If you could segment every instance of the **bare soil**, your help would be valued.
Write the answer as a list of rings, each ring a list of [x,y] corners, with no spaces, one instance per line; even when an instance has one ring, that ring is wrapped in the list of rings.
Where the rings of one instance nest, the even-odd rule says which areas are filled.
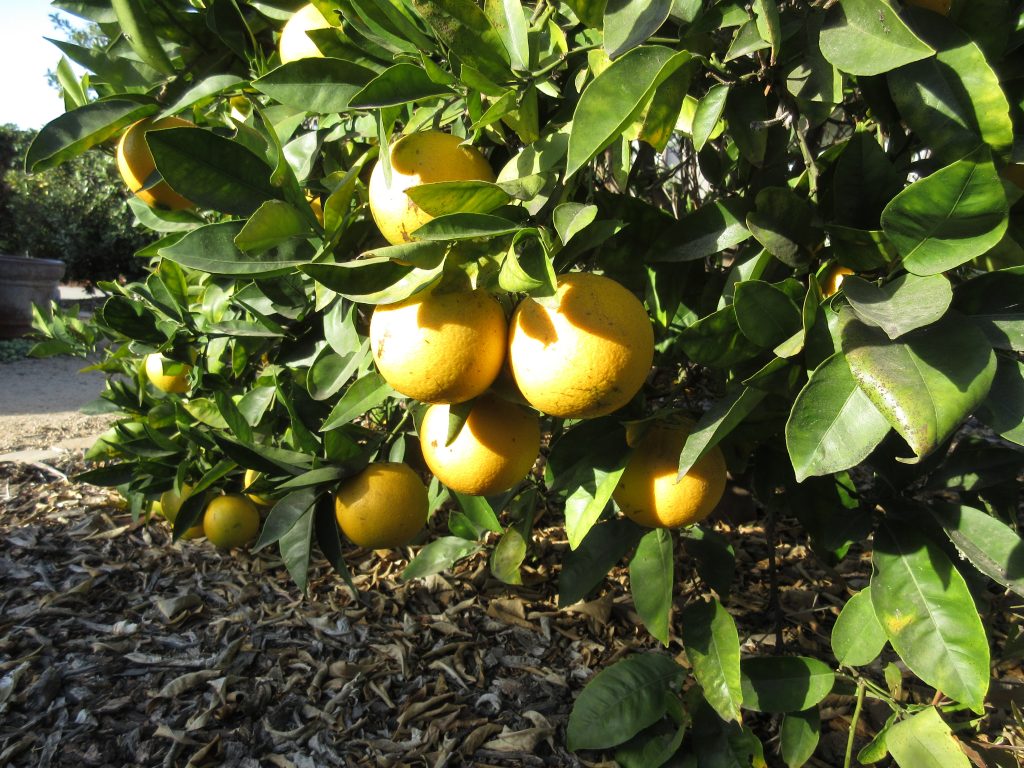
[[[78,409],[97,397],[103,388],[103,375],[95,372],[79,373],[89,362],[79,358],[56,357],[44,359],[26,359],[0,364],[0,455],[26,449],[45,449],[71,440],[96,436],[105,429],[111,417],[84,415]]]

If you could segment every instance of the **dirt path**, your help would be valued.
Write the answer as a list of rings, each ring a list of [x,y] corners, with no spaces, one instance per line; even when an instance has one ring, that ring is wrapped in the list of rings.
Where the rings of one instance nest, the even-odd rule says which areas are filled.
[[[110,416],[88,416],[78,411],[82,406],[96,398],[103,389],[103,379],[100,373],[78,373],[89,363],[79,358],[58,357],[45,359],[27,359],[0,364],[0,456],[25,449],[44,449],[74,441],[70,447],[81,447],[84,438],[90,438],[100,433],[109,420]]]

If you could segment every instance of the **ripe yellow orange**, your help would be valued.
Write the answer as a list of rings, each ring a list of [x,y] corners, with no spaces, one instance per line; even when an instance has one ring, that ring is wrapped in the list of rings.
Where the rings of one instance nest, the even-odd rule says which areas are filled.
[[[679,456],[692,425],[686,423],[677,425],[661,424],[652,425],[638,440],[635,429],[627,429],[627,441],[636,444],[618,484],[613,493],[613,498],[624,514],[638,524],[649,528],[673,528],[694,524],[708,516],[720,500],[724,492],[726,480],[726,469],[724,457],[716,445],[694,465],[680,482],[676,482]]]
[[[164,516],[173,527],[177,515],[184,500],[191,494],[192,486],[187,484],[182,486],[180,494],[173,489],[163,492],[158,502],[154,502],[154,511]],[[201,522],[189,528],[180,538],[187,540],[198,538],[204,536],[203,524]]]
[[[483,289],[470,291],[424,291],[395,304],[377,306],[371,316],[369,335],[372,354],[382,376],[398,392],[421,401],[431,403],[460,403],[482,394],[496,378],[504,361],[508,332],[507,322],[501,305]]]
[[[828,298],[839,292],[845,276],[854,274],[853,270],[834,262],[822,275],[820,279],[820,287],[824,298]]]
[[[247,469],[244,475],[243,484],[243,489],[247,489],[262,478],[262,473],[252,469]],[[275,502],[274,499],[261,495],[249,493],[246,496],[257,505],[268,507],[273,506]]]
[[[323,54],[308,35],[308,31],[329,28],[331,25],[315,6],[307,4],[295,12],[286,23],[282,30],[279,42],[279,50],[282,63],[286,63],[305,58],[323,57]]]
[[[170,116],[156,120],[149,118],[136,122],[127,129],[119,140],[116,153],[116,160],[118,169],[127,186],[137,197],[148,205],[161,207],[171,210],[181,210],[193,207],[193,203],[176,192],[163,180],[148,188],[143,188],[156,169],[152,154],[144,136],[150,131],[178,127],[196,127],[192,122],[179,118]]]
[[[191,365],[172,360],[158,353],[150,353],[145,360],[145,368],[147,377],[156,388],[164,392],[181,394],[188,390],[188,375],[191,370]]]
[[[336,519],[344,535],[356,545],[373,549],[393,548],[409,544],[425,526],[428,510],[428,498],[427,489],[418,475],[405,464],[388,462],[372,463],[360,473],[344,482],[339,488],[335,497]]]
[[[565,418],[588,418],[607,414],[625,405],[641,388],[653,362],[654,338],[651,322],[641,302],[622,285],[607,277],[586,273],[573,273],[559,276],[556,296],[538,299],[528,298],[519,304],[512,317],[509,338],[509,363],[516,383],[526,400],[543,413]]]
[[[460,146],[462,139],[439,131],[429,130],[404,136],[390,146],[391,180],[390,186],[385,179],[383,165],[379,160],[372,171],[369,184],[369,205],[372,216],[385,239],[392,244],[410,243],[414,231],[433,218],[413,202],[405,192],[408,188],[422,184],[450,181],[471,180],[495,181],[494,173],[486,158],[476,148]]]
[[[260,518],[258,510],[250,500],[236,493],[215,497],[208,505],[204,514],[203,526],[207,539],[216,546],[223,549],[245,545],[254,540],[259,532]]]
[[[426,411],[420,429],[420,439],[423,456],[430,470],[443,484],[460,493],[476,495],[492,495],[506,491],[527,475],[536,460],[540,445],[540,427],[537,415],[523,407],[492,395],[484,395],[474,403],[465,423],[454,441],[446,447],[450,405],[433,405]]]
[[[323,205],[320,198],[311,192],[307,192],[306,197],[315,216],[320,225],[324,226],[325,219]]]

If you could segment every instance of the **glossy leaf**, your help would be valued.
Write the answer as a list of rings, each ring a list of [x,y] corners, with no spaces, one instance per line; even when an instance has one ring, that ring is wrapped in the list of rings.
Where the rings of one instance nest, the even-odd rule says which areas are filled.
[[[705,412],[694,426],[687,438],[679,458],[679,479],[682,479],[694,464],[734,429],[757,408],[767,393],[761,390],[748,387],[742,387],[726,397],[717,401]]]
[[[791,298],[779,287],[759,280],[746,280],[735,286],[733,305],[740,331],[753,343],[761,347],[771,348],[787,338],[801,328],[802,323],[800,310]]]
[[[514,527],[509,527],[496,544],[491,556],[490,563],[491,571],[495,577],[506,584],[519,585],[523,583],[520,569],[527,552],[527,543],[522,534]]]
[[[284,496],[276,502],[268,514],[256,542],[251,549],[255,552],[277,542],[294,527],[303,515],[307,514],[315,502],[315,494],[312,489],[306,488],[293,491]]]
[[[682,613],[680,621],[683,643],[695,677],[703,690],[705,698],[723,720],[739,722],[743,696],[741,684],[739,637],[734,620],[717,599],[692,603]]]
[[[655,242],[646,257],[648,262],[675,262],[700,260],[737,245],[750,238],[751,234],[745,224],[746,204],[737,198],[727,198],[709,203],[688,214],[666,230]]]
[[[482,529],[497,533],[502,532],[502,527],[498,520],[492,507],[483,497],[474,496],[457,493],[452,493],[464,514]]]
[[[1024,597],[1024,540],[1013,529],[997,518],[983,511],[967,505],[954,505],[937,502],[930,505],[929,509],[943,527],[958,551],[980,571],[1001,585]]]
[[[647,104],[657,86],[676,70],[690,59],[690,54],[684,51],[676,52],[664,46],[642,46],[626,53],[614,62],[585,89],[575,109],[569,143],[565,178],[570,177],[619,136]]]
[[[903,118],[940,159],[949,162],[959,159],[984,142],[997,154],[1006,153],[1013,142],[1013,127],[1010,119],[1009,106],[996,73],[989,64],[981,48],[950,21],[934,13],[912,9],[909,19],[916,33],[937,50],[936,56],[906,65],[889,73],[890,92]]]
[[[438,39],[464,62],[499,84],[511,75],[509,54],[502,41],[501,37],[484,12],[473,0],[412,0],[412,4],[418,16],[429,24]]]
[[[687,554],[695,559],[697,572],[701,579],[723,599],[728,596],[735,577],[736,563],[734,550],[725,537],[714,531],[694,526],[684,530],[681,534]]]
[[[571,202],[560,204],[553,212],[553,223],[562,243],[567,244],[573,236],[591,224],[595,219],[598,213],[597,206]]]
[[[256,251],[268,249],[295,237],[310,236],[312,232],[307,218],[297,209],[288,203],[280,200],[268,200],[261,205],[246,222],[234,240],[236,246],[243,251]]]
[[[182,239],[171,245],[160,249],[160,256],[185,267],[214,274],[229,275],[252,275],[281,273],[291,271],[298,265],[307,263],[313,257],[313,249],[304,241],[292,241],[275,248],[257,253],[244,253],[233,243],[243,227],[243,221],[228,221],[220,223],[205,225],[186,234]]]
[[[240,144],[203,129],[181,127],[149,131],[145,136],[161,176],[177,192],[200,206],[226,213],[249,217],[264,201],[281,197],[281,191],[270,184],[271,169],[262,159]]]
[[[980,713],[989,684],[989,645],[978,612],[964,579],[939,547],[924,537],[914,525],[889,523],[875,533],[871,585],[871,598],[877,618],[892,646],[911,670],[926,683]]]
[[[798,483],[811,476],[824,475],[850,468],[867,458],[889,431],[889,424],[858,384],[844,355],[840,352],[831,356],[816,369],[795,400],[786,427],[786,444]]]
[[[122,34],[136,54],[147,64],[165,75],[174,74],[174,68],[162,46],[149,18],[149,13],[141,0],[111,0],[111,6],[114,11]]]
[[[673,4],[671,0],[608,0],[604,13],[603,27],[604,31],[604,46],[609,58],[615,59],[644,42],[656,32],[667,19]]]
[[[320,428],[321,433],[343,426],[362,414],[382,404],[386,399],[394,394],[392,387],[375,371],[365,375],[352,384],[338,401]]]
[[[354,108],[376,108],[397,106],[426,99],[452,94],[451,89],[444,85],[434,82],[420,66],[407,63],[399,63],[379,74],[349,99],[348,106]]]
[[[918,458],[924,457],[940,446],[985,398],[994,378],[996,366],[995,356],[980,330],[954,313],[949,313],[939,322],[904,336],[898,341],[891,340],[880,330],[867,325],[844,313],[841,335],[843,352],[858,385],[888,422],[907,442]]]
[[[833,214],[835,222],[846,227],[867,230],[878,230],[880,223],[880,216],[887,203],[902,189],[904,181],[876,138],[870,132],[858,131],[844,146],[835,166],[831,190]]]
[[[409,564],[402,573],[402,580],[421,578],[450,569],[455,563],[475,553],[481,549],[479,543],[456,536],[436,538],[420,549],[416,556]]]
[[[1000,357],[994,381],[987,397],[977,412],[979,418],[1004,438],[1024,447],[1024,363]]]
[[[888,0],[841,0],[830,9],[820,35],[821,51],[825,58],[840,70],[855,75],[877,75],[909,63],[932,56],[935,51],[914,34],[901,19],[896,9]]]
[[[578,547],[565,553],[558,579],[558,607],[566,607],[583,599],[604,580],[609,571],[636,545],[646,531],[627,519],[618,518],[598,523],[592,527]]]
[[[1000,241],[1007,228],[1007,203],[1005,193],[986,150],[980,150],[912,184],[895,197],[886,207],[881,218],[883,231],[903,257],[904,267],[918,275],[936,274],[958,266],[986,252]]]
[[[25,167],[28,172],[34,173],[50,169],[84,152],[91,147],[105,142],[133,123],[158,111],[158,105],[149,101],[124,98],[96,101],[63,114],[43,126],[30,144],[25,157]]]
[[[179,114],[185,109],[204,100],[223,92],[239,88],[248,81],[235,75],[225,74],[223,75],[213,75],[202,80],[194,85],[182,95],[174,103],[162,110],[160,117]]]
[[[729,305],[697,321],[680,332],[677,338],[679,345],[692,360],[705,366],[726,368],[756,356],[760,349],[741,332],[737,322],[735,308]]]
[[[833,652],[840,664],[852,667],[868,665],[878,658],[887,641],[885,634],[875,615],[869,586],[854,594],[843,607],[832,630],[831,641]]]
[[[891,339],[896,339],[909,332],[936,322],[943,316],[952,302],[953,294],[949,280],[944,275],[934,275],[922,277],[911,274],[904,274],[880,286],[855,276],[846,276],[842,285],[845,294],[858,318],[866,323],[882,328]]]
[[[891,726],[886,733],[885,744],[899,768],[970,768],[971,762],[961,749],[949,726],[944,722],[935,707],[929,707]]]
[[[333,264],[302,264],[302,271],[311,276],[319,283],[345,297],[364,304],[393,303],[409,297],[431,284],[441,273],[443,264],[439,263],[431,268],[420,269],[407,264],[401,264],[388,258],[363,259]]]
[[[281,104],[306,112],[325,114],[344,111],[349,107],[352,98],[377,77],[377,72],[354,63],[334,58],[303,58],[280,66],[252,82],[252,86]]]
[[[612,665],[595,675],[580,694],[574,703],[567,726],[567,745],[570,750],[589,749],[604,749],[623,743],[664,716],[667,708],[666,699],[673,689],[678,689],[684,677],[684,670],[669,657],[649,653],[633,655]]]
[[[486,0],[484,7],[485,14],[500,37],[509,56],[512,68],[519,71],[528,70],[530,63],[529,33],[526,14],[520,0]]]
[[[699,152],[712,135],[722,116],[728,98],[730,87],[725,84],[716,84],[711,87],[698,103],[693,119],[691,132],[694,149]]]
[[[777,656],[773,657],[753,657],[744,659],[741,665],[744,708],[770,713],[781,713],[801,711],[817,704],[832,690],[835,677],[833,672],[827,665],[813,658],[797,656]]]
[[[652,636],[661,641],[664,646],[668,645],[674,583],[673,542],[672,534],[664,529],[657,529],[646,533],[640,541],[629,567],[630,589],[637,612]]]
[[[451,213],[430,220],[411,233],[416,240],[431,241],[445,241],[493,237],[514,233],[520,229],[519,225],[507,219],[492,214],[478,213]]]
[[[817,747],[820,737],[820,715],[817,708],[812,708],[804,711],[787,713],[784,717],[780,729],[780,750],[782,758],[788,768],[799,768],[809,760]]]
[[[510,202],[512,198],[497,185],[486,181],[459,181],[437,182],[414,186],[407,189],[406,194],[423,210],[434,217],[457,212],[474,213],[488,213]]]

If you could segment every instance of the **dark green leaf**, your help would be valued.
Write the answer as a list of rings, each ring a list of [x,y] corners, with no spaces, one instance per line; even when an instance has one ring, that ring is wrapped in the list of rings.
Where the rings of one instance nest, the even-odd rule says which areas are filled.
[[[305,594],[308,583],[308,572],[314,524],[314,508],[311,504],[290,529],[281,536],[278,541],[282,559],[289,573],[299,589]]]
[[[307,488],[302,490],[292,491],[277,501],[268,515],[256,543],[253,547],[254,552],[279,541],[311,508],[315,501],[315,494],[313,490]]]
[[[351,99],[376,77],[377,73],[370,69],[351,62],[333,58],[304,58],[284,64],[251,83],[253,87],[280,103],[298,110],[320,114],[328,114],[348,110]]]
[[[978,612],[964,579],[939,547],[924,537],[916,525],[889,523],[876,532],[872,559],[871,598],[877,618],[892,646],[914,674],[933,687],[980,713],[989,685],[989,645]]]
[[[429,24],[438,39],[462,61],[488,78],[500,84],[511,76],[509,55],[498,32],[491,23],[482,9],[472,0],[412,0],[412,4],[418,16]]]
[[[805,710],[821,701],[832,689],[835,677],[833,672],[827,665],[813,658],[796,656],[779,656],[775,657],[753,657],[744,659],[741,665],[742,675],[743,707],[758,711],[772,713],[783,713]]]
[[[989,393],[976,414],[979,418],[1004,438],[1019,445],[1024,445],[1024,363],[1000,357],[995,378]]]
[[[757,355],[761,349],[746,338],[739,329],[734,306],[729,305],[703,318],[684,329],[677,335],[677,341],[683,350],[694,362],[711,367],[727,368]]]
[[[724,536],[712,530],[705,530],[696,525],[682,532],[684,545],[688,554],[696,560],[696,570],[701,579],[723,599],[728,596],[735,574],[736,566],[735,555],[732,547]]]
[[[235,75],[227,74],[209,76],[198,82],[182,95],[171,106],[167,107],[160,113],[160,117],[175,115],[199,102],[226,91],[238,89],[248,81]]]
[[[497,185],[491,182],[475,180],[436,182],[410,187],[405,191],[411,200],[424,211],[432,216],[438,216],[455,213],[488,213],[510,202],[512,198]]]
[[[244,221],[228,221],[203,226],[188,233],[176,243],[160,249],[160,256],[182,266],[213,274],[228,275],[269,275],[293,271],[299,265],[308,263],[314,255],[313,249],[304,241],[289,241],[276,248],[258,253],[242,253],[233,242],[241,231]]]
[[[415,239],[429,241],[443,241],[493,237],[514,233],[521,228],[518,224],[496,215],[480,213],[452,213],[432,219],[411,233]]]
[[[304,264],[301,271],[310,275],[318,282],[341,295],[364,304],[392,303],[404,300],[434,282],[442,270],[441,262],[429,269],[419,269],[408,264],[400,264],[388,258],[363,259],[335,264]]]
[[[866,323],[882,328],[891,339],[896,339],[906,333],[931,324],[939,320],[949,307],[953,297],[952,288],[947,278],[941,274],[924,277],[909,274],[905,274],[879,286],[855,276],[846,276],[842,285],[845,294],[858,318]]]
[[[866,131],[858,131],[846,144],[835,165],[831,192],[834,221],[846,227],[865,230],[877,230],[884,207],[903,186],[903,181],[884,150],[873,135]]]
[[[450,569],[455,563],[475,553],[481,549],[479,543],[456,536],[438,538],[423,547],[405,569],[402,574],[402,580],[421,578]]]
[[[453,493],[454,497],[465,515],[482,529],[497,533],[502,531],[502,527],[491,505],[482,497]]]
[[[148,131],[145,136],[161,176],[177,192],[198,205],[225,213],[248,217],[265,201],[281,197],[281,192],[270,184],[271,168],[259,157],[239,143],[198,128],[182,127]]]
[[[243,252],[266,250],[293,238],[312,235],[309,223],[305,216],[292,205],[281,200],[268,200],[262,204],[245,223],[234,240],[236,246]]]
[[[150,20],[148,11],[142,0],[111,0],[111,5],[116,15],[120,31],[135,53],[147,64],[165,75],[174,75],[174,67],[165,52]]]
[[[725,108],[730,90],[728,84],[716,84],[711,87],[698,103],[693,119],[691,132],[694,149],[699,152],[712,135],[721,118]]]
[[[514,527],[509,527],[496,544],[491,556],[490,564],[493,575],[502,582],[512,585],[522,585],[521,566],[527,552],[527,543],[522,534]]]
[[[687,438],[679,458],[679,480],[683,477],[697,461],[716,445],[743,421],[761,402],[767,393],[761,390],[745,387],[741,387],[723,399],[716,401],[694,426]]]
[[[603,23],[604,35],[604,47],[610,59],[615,59],[644,42],[656,32],[667,19],[672,6],[672,0],[608,0],[605,7]]]
[[[788,188],[768,187],[758,192],[756,199],[756,210],[748,213],[746,217],[747,227],[753,236],[774,256],[789,266],[797,267],[806,262],[806,255],[800,253],[801,247],[806,246],[810,238],[810,224],[813,213],[807,201]]]
[[[646,531],[627,519],[617,518],[594,525],[577,548],[565,553],[558,579],[558,607],[565,607],[581,600],[604,580],[607,574],[637,543]]]
[[[1001,585],[1024,597],[1024,541],[1012,528],[986,512],[966,505],[959,506],[934,502],[929,508],[962,556],[966,557],[977,569]]]
[[[354,108],[377,108],[394,106],[450,94],[452,89],[434,82],[420,66],[407,63],[399,63],[382,72],[350,98],[348,106]]]
[[[817,747],[820,737],[820,715],[817,708],[812,708],[801,712],[792,712],[785,715],[780,728],[780,749],[781,755],[788,768],[799,768],[809,760]]]
[[[747,212],[745,202],[738,198],[727,198],[707,204],[688,214],[667,229],[655,242],[645,257],[648,262],[674,262],[700,260],[746,241],[752,235],[743,222]]]
[[[638,654],[626,658],[599,672],[586,686],[574,703],[567,727],[567,745],[570,750],[589,749],[603,749],[621,744],[656,722],[665,714],[667,707],[666,699],[673,689],[678,689],[684,677],[684,670],[669,657],[655,654]]]
[[[322,433],[345,425],[370,410],[379,406],[394,393],[391,387],[379,374],[374,371],[365,375],[353,383],[335,405],[330,414],[319,429]]]
[[[790,297],[780,288],[766,282],[755,280],[747,280],[735,285],[733,305],[738,325],[742,333],[753,343],[761,347],[771,348],[798,331],[802,327],[801,311]]]

